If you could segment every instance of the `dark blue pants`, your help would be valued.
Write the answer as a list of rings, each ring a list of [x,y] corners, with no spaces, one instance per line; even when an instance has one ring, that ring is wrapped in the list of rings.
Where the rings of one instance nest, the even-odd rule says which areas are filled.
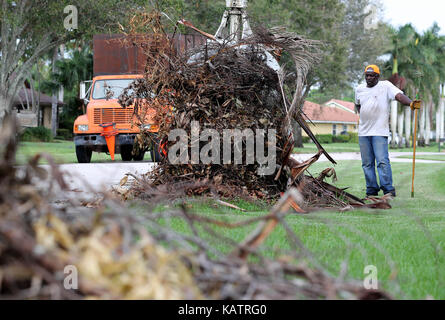
[[[388,148],[388,138],[383,136],[360,136],[359,140],[362,162],[362,167],[365,175],[366,185],[366,195],[377,195],[381,188],[385,194],[395,191],[393,186],[392,171],[389,159]],[[380,186],[377,181],[375,169],[376,163],[379,178]]]

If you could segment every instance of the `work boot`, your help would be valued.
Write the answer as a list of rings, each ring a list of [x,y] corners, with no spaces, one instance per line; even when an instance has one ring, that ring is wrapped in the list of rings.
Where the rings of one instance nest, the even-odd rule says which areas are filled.
[[[394,189],[393,191],[391,191],[385,194],[386,195],[391,195],[394,199],[396,197],[396,193]]]
[[[366,194],[367,199],[369,197],[377,197],[378,195],[378,193],[374,193],[370,194]]]
[[[372,198],[378,197],[378,193],[374,193],[370,194],[366,194],[366,196],[363,200],[362,198],[363,201],[368,201],[366,200],[372,201]]]

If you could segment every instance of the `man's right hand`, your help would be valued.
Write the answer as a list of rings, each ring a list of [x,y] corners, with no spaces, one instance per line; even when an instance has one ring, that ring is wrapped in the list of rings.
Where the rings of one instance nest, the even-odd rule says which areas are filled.
[[[421,108],[422,101],[420,100],[415,99],[415,100],[412,101],[410,105],[410,106],[412,110],[419,109]]]

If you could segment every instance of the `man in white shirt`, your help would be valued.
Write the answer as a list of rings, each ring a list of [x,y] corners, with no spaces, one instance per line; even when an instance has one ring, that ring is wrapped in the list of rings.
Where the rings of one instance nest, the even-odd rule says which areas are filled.
[[[420,100],[413,101],[389,81],[379,81],[380,75],[379,67],[375,65],[370,65],[365,68],[365,77],[366,83],[357,87],[355,91],[355,105],[360,115],[359,130],[359,140],[362,162],[362,167],[364,172],[366,183],[366,192],[367,196],[377,196],[380,190],[385,194],[390,194],[394,197],[397,195],[393,185],[392,174],[388,151],[389,122],[390,104],[391,100],[396,100],[406,106],[410,106],[412,110],[419,109],[421,104]],[[375,169],[376,162],[380,185],[378,184]]]

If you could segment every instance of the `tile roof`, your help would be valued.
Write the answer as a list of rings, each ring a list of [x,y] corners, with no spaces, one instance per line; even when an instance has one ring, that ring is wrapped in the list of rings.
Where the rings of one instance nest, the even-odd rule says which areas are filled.
[[[326,105],[332,102],[338,104],[347,108],[355,112],[355,104],[353,102],[345,101],[336,99],[332,99],[323,104],[325,104]]]
[[[328,106],[324,105],[320,105],[312,102],[306,101],[303,107],[303,111],[311,121],[318,122],[320,121],[325,122],[352,123],[357,123],[360,117],[356,114],[342,109],[338,107]],[[340,104],[352,110],[354,109],[354,104],[349,102],[338,100],[330,100]]]
[[[32,93],[34,93],[35,103],[37,104],[39,97],[39,92],[36,91],[28,88],[20,89],[14,100],[14,104],[21,104],[22,101],[24,105],[25,103],[26,105],[26,93],[30,104],[31,102],[31,97]],[[52,97],[42,93],[40,93],[40,105],[51,105],[52,103]],[[60,101],[57,101],[58,105],[64,105],[64,103]]]

